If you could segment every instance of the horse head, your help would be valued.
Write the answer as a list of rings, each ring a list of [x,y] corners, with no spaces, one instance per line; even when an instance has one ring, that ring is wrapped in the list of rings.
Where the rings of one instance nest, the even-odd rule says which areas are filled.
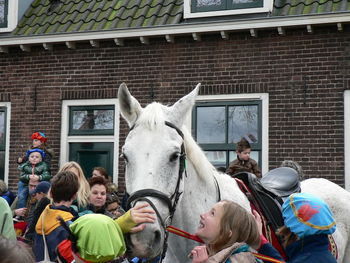
[[[121,114],[127,122],[130,128],[130,131],[122,148],[122,155],[125,160],[125,177],[127,193],[131,194],[129,201],[133,206],[136,202],[147,202],[152,206],[157,215],[157,220],[153,223],[146,224],[145,229],[139,233],[131,234],[128,241],[128,244],[132,254],[140,257],[153,258],[163,253],[167,235],[165,229],[170,223],[178,202],[183,191],[183,183],[182,176],[184,169],[184,160],[185,156],[184,147],[184,141],[181,129],[184,123],[186,117],[191,110],[196,98],[200,84],[190,93],[179,100],[172,106],[168,107],[155,102],[143,108],[140,104],[130,93],[126,85],[124,83],[119,86],[118,94],[119,106]]]

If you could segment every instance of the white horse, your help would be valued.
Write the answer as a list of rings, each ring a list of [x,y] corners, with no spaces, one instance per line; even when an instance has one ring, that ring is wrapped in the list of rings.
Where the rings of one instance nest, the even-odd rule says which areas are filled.
[[[209,210],[220,198],[235,201],[250,211],[250,206],[246,197],[239,188],[235,180],[227,175],[218,173],[208,160],[205,155],[184,126],[185,118],[191,110],[198,92],[199,84],[193,91],[176,102],[173,106],[169,107],[154,102],[143,109],[139,103],[130,93],[123,82],[118,91],[119,106],[122,115],[131,129],[125,141],[122,151],[126,164],[125,178],[127,192],[131,194],[134,201],[147,202],[151,203],[158,212],[156,223],[148,224],[142,232],[130,235],[128,242],[132,253],[136,256],[148,258],[152,258],[166,251],[163,262],[170,263],[181,263],[190,262],[187,256],[191,249],[198,244],[193,241],[170,234],[167,240],[164,228],[170,224],[191,233],[196,231],[199,221],[199,214]],[[313,193],[324,199],[329,205],[335,216],[337,227],[334,237],[338,248],[338,262],[350,262],[350,247],[349,243],[350,223],[350,193],[337,185],[325,179],[309,179],[302,182],[302,191]],[[182,165],[183,143],[185,147],[186,159],[185,173],[183,173]],[[178,202],[174,201],[179,197]]]

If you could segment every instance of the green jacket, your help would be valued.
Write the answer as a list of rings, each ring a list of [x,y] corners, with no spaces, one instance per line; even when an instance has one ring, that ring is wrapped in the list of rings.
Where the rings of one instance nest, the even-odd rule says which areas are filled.
[[[51,175],[47,164],[45,162],[41,162],[34,166],[34,172],[33,169],[33,165],[28,161],[18,166],[18,170],[21,170],[20,179],[23,183],[28,184],[29,180],[29,176],[33,174],[33,171],[35,175],[39,176],[39,181],[48,181],[51,179]]]

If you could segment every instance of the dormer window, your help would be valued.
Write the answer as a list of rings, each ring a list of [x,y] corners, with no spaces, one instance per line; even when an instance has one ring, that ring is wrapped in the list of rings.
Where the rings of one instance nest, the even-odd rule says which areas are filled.
[[[7,26],[7,18],[8,4],[8,0],[0,0],[0,28],[8,27]]]
[[[5,32],[11,32],[17,26],[18,14],[18,0],[0,0],[0,33]]]
[[[184,0],[184,18],[210,17],[215,16],[236,15],[254,13],[258,13],[269,12],[272,10],[273,0]]]

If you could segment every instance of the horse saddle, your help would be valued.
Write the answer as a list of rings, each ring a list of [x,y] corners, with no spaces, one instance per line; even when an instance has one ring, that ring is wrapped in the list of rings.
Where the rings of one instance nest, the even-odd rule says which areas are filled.
[[[296,192],[300,192],[300,185],[298,173],[294,169],[287,167],[279,167],[268,172],[263,178],[259,179],[252,173],[245,172],[237,173],[232,178],[239,179],[238,184],[243,192],[246,194],[252,205],[262,213],[274,232],[279,228],[284,225],[282,214],[282,205],[285,199],[291,194]],[[243,182],[244,186],[240,183]]]

